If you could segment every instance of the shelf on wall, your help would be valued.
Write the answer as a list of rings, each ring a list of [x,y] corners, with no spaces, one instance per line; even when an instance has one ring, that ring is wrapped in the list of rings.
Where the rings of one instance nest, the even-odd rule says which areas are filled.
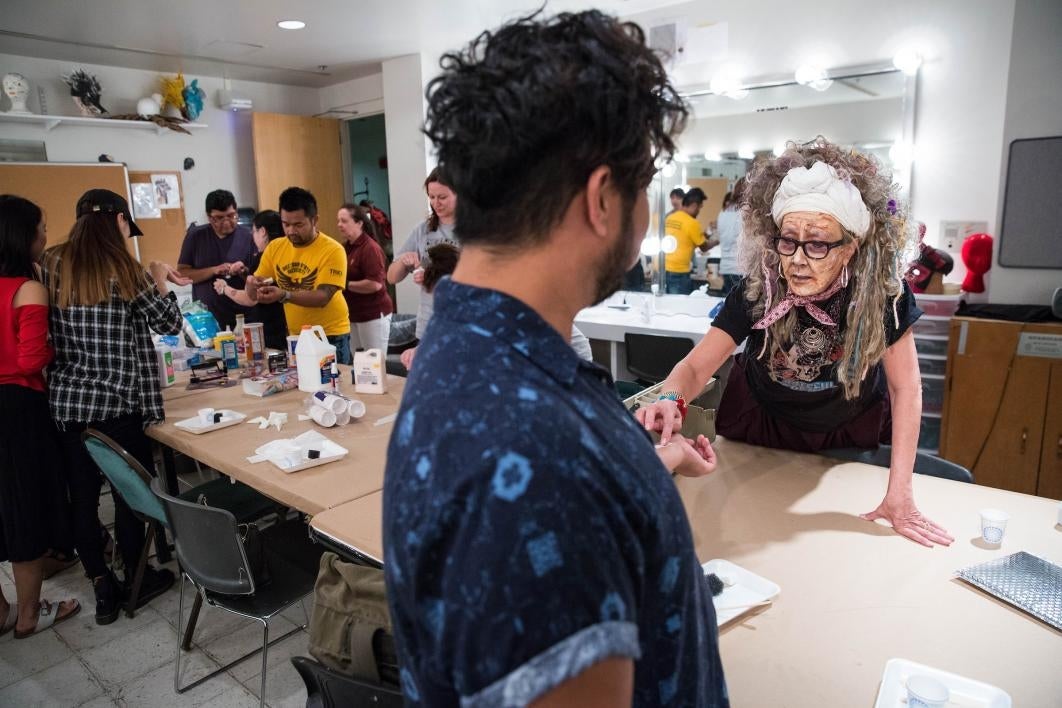
[[[0,121],[42,125],[47,133],[60,125],[71,125],[89,127],[128,128],[146,130],[155,130],[158,135],[178,132],[149,121],[127,120],[74,116],[0,113]],[[189,130],[194,130],[207,128],[207,124],[197,123],[182,123],[182,127]]]

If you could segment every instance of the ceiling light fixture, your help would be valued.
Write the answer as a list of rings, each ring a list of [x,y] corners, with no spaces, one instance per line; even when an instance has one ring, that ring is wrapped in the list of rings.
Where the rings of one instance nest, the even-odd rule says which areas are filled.
[[[717,151],[710,150],[705,152],[703,156],[705,160],[713,162],[717,162],[722,161],[721,154]]]
[[[749,93],[747,89],[743,88],[741,79],[733,68],[729,67],[724,67],[718,74],[711,79],[710,85],[710,89],[713,94],[725,96],[734,100],[741,100],[747,97]]]
[[[755,152],[750,148],[741,148],[738,153],[738,157],[745,160],[751,160],[755,159]]]
[[[289,30],[297,30],[305,28],[306,24],[305,22],[298,20],[282,20],[277,22],[277,26],[282,29]]]
[[[794,78],[798,84],[807,86],[817,91],[824,91],[832,85],[832,80],[828,78],[826,70],[820,67],[813,65],[807,64],[801,66],[796,70]]]
[[[905,49],[896,54],[893,60],[893,65],[907,76],[912,76],[916,75],[922,63],[922,58],[918,52],[912,49]]]

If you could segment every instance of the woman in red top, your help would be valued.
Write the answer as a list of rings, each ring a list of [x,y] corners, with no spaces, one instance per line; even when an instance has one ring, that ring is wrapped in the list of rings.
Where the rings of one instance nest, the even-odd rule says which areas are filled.
[[[0,592],[0,635],[14,629],[16,638],[25,638],[77,613],[81,607],[75,598],[58,604],[40,600],[45,555],[50,549],[67,547],[64,491],[59,474],[59,461],[42,371],[54,355],[48,343],[48,293],[37,279],[35,264],[46,244],[45,220],[41,209],[28,200],[13,195],[0,195],[0,560],[11,560],[18,602],[12,603]]]
[[[365,208],[347,203],[340,208],[337,215],[338,228],[348,259],[347,285],[343,293],[348,305],[351,326],[350,341],[351,352],[360,349],[379,349],[386,355],[393,307],[385,286],[386,268],[383,250],[376,241],[375,227],[369,213]]]

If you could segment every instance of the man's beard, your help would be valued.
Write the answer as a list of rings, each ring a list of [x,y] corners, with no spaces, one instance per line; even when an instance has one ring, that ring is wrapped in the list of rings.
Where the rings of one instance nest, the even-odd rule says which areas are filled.
[[[637,244],[633,244],[633,199],[630,205],[625,204],[621,225],[621,233],[615,244],[607,253],[605,257],[598,267],[595,279],[595,289],[594,304],[601,302],[610,295],[619,290],[623,284],[625,275],[635,263],[635,254],[631,250],[637,250]]]

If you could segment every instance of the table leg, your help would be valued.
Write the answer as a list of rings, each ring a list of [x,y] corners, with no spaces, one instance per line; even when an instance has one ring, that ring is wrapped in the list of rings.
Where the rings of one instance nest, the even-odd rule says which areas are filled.
[[[619,375],[618,356],[618,343],[615,341],[609,341],[610,353],[610,369],[613,380],[617,380]]]
[[[172,496],[179,496],[179,488],[177,476],[175,459],[173,449],[166,445],[160,444],[162,456],[162,476],[166,492]]]
[[[176,497],[179,493],[179,486],[177,480],[176,465],[173,449],[166,445],[159,444],[161,451],[162,464],[161,477],[165,488],[168,494]],[[166,537],[165,530],[161,524],[155,524],[156,537],[155,542],[157,559],[159,563],[168,563],[172,557],[171,548]]]

